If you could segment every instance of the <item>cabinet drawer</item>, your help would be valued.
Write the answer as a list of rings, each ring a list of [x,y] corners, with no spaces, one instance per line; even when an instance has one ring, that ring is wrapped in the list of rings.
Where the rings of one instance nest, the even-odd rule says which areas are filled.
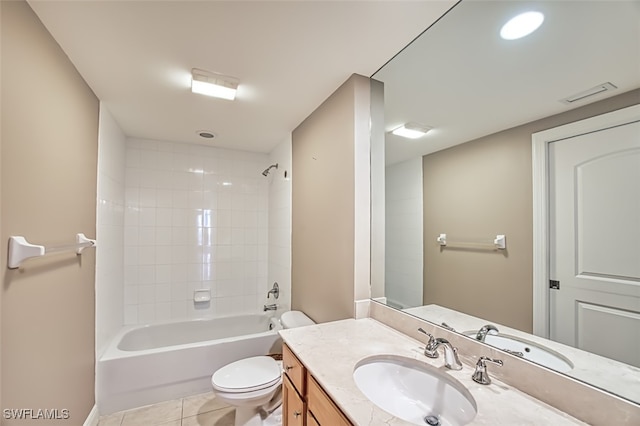
[[[305,395],[306,389],[305,385],[306,375],[306,369],[298,359],[285,344],[283,347],[283,367],[285,372],[300,395]]]
[[[322,426],[351,426],[351,424],[347,418],[343,415],[339,408],[335,405],[324,391],[311,375],[307,374],[307,408],[313,415],[317,421],[318,424]]]
[[[293,386],[291,382],[286,375],[283,378],[283,424],[287,426],[305,426],[306,407],[304,402]]]

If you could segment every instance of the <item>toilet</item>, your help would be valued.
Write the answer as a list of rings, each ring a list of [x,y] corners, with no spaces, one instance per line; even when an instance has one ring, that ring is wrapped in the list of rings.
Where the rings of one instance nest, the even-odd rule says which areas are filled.
[[[235,426],[263,426],[261,412],[271,412],[281,404],[282,362],[274,360],[271,356],[256,356],[239,360],[226,365],[217,370],[212,376],[211,380],[214,393],[217,399],[236,408],[235,419]],[[301,327],[316,323],[300,311],[288,311],[281,314],[280,323],[284,329]]]

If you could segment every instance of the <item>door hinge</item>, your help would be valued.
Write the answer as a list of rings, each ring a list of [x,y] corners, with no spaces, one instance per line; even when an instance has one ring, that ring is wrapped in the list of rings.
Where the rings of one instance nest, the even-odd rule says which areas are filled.
[[[549,283],[549,287],[550,289],[554,289],[559,290],[560,288],[560,281],[556,280],[550,280]]]

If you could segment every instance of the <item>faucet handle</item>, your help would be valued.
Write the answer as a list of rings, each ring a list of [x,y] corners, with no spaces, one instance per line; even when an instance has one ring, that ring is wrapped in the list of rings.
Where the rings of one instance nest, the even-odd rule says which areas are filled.
[[[504,361],[498,359],[494,359],[483,356],[481,356],[477,362],[475,370],[471,378],[476,382],[485,385],[491,384],[491,380],[486,369],[486,364],[491,363],[495,365],[502,366]]]
[[[425,345],[424,355],[430,358],[438,358],[438,353],[435,349],[436,343],[436,341],[433,335],[427,332],[422,328],[420,327],[418,331],[428,336],[428,340]]]
[[[279,297],[280,289],[279,291],[279,286],[277,282],[274,282],[272,289],[267,292],[267,299],[269,299],[271,294],[273,294],[275,299],[278,299]]]

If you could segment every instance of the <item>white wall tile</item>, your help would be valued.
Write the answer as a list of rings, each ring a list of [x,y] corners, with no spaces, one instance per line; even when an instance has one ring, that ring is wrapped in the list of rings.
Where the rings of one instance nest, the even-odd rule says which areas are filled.
[[[138,305],[136,304],[134,305],[125,305],[124,308],[124,324],[127,325],[133,325],[138,323]]]
[[[156,322],[155,311],[155,307],[156,307],[155,303],[150,303],[146,304],[138,304],[138,321],[143,324]]]
[[[272,171],[266,181],[261,182],[267,184],[268,190],[267,199],[261,201],[258,217],[257,242],[259,246],[258,275],[266,272],[268,276],[267,283],[257,295],[254,301],[256,307],[261,307],[262,304],[267,303],[266,293],[272,286],[274,282],[278,282],[280,290],[280,296],[277,302],[283,310],[290,308],[291,298],[291,177],[291,140],[290,135],[287,139],[278,145],[271,153],[269,157],[269,164],[278,163],[278,169]],[[273,303],[273,299],[269,299],[268,303]],[[283,174],[287,171],[287,177]]]
[[[269,184],[259,175],[270,162],[268,155],[175,143],[130,139],[127,145],[124,203],[128,208],[124,214],[127,234],[124,240],[128,286],[133,288],[127,292],[125,318],[127,323],[198,318],[224,313],[228,314],[258,308],[255,295],[264,293],[267,279],[266,260],[266,240],[263,249],[258,244],[261,237],[268,235],[267,209],[269,198]],[[207,306],[196,306],[193,302],[194,288],[209,288],[215,300]],[[229,296],[220,299],[220,294]]]
[[[138,264],[138,284],[153,284],[155,281],[155,265],[142,265]]]
[[[145,284],[138,286],[138,304],[152,304],[156,302],[156,294],[155,290],[156,284]]]
[[[124,304],[127,305],[134,305],[139,303],[138,291],[138,287],[136,286],[126,286],[124,289]]]
[[[128,265],[124,266],[124,282],[125,286],[139,283],[139,267],[136,263],[136,265]],[[113,284],[116,285],[118,284]]]
[[[172,302],[162,302],[156,304],[155,309],[155,321],[158,322],[168,321],[172,319]]]
[[[171,296],[172,292],[171,291],[171,285],[168,283],[164,284],[157,284],[155,287],[155,303],[161,303],[170,302],[172,301]]]
[[[126,139],[121,130],[104,105],[101,102],[99,116],[97,204],[96,231],[95,237],[99,244],[96,250],[96,355],[100,356],[110,341],[124,323],[125,273],[123,245],[125,240],[124,228],[125,224],[125,181]],[[136,157],[132,154],[132,161],[136,161]]]
[[[169,260],[164,260],[160,257],[160,253],[158,250],[157,254],[158,258],[158,262],[163,263],[170,263],[170,254],[171,252],[169,247],[172,243],[172,228],[169,226],[157,226],[156,229],[156,237],[155,241],[157,246],[162,246],[166,248],[169,254]],[[157,248],[160,250],[160,247]]]
[[[181,300],[175,301],[175,300],[171,302],[171,318],[174,320],[183,320],[188,317],[187,312],[187,301]]]

